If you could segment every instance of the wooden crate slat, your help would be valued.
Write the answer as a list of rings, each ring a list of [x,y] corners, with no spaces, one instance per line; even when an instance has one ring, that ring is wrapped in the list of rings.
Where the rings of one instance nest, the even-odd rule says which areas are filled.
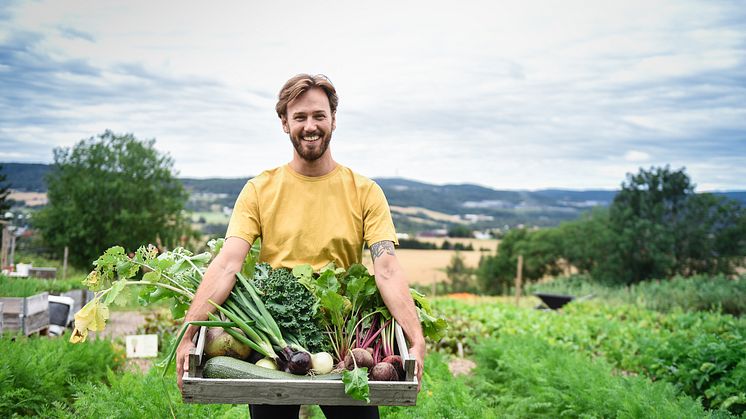
[[[45,292],[26,298],[26,314],[27,316],[41,312],[48,311],[48,298],[49,294]]]
[[[367,405],[366,402],[353,399],[344,393],[344,384],[340,381],[269,380],[265,379],[234,380],[218,379],[194,378],[185,377],[184,382],[184,389],[183,398],[186,403],[215,403],[290,404],[356,405]],[[416,383],[404,382],[369,382],[371,405],[412,405],[416,404],[417,388]]]
[[[3,312],[4,316],[8,317],[14,314],[17,315],[22,313],[23,307],[23,298],[19,297],[2,297],[0,300],[4,305]]]
[[[49,327],[49,314],[48,309],[47,311],[35,313],[28,316],[24,318],[23,334],[27,335],[38,332],[45,329]]]
[[[314,381],[302,380],[234,379],[211,379],[202,377],[204,338],[207,330],[203,326],[198,333],[197,343],[198,347],[189,352],[189,371],[184,373],[182,397],[185,403],[272,404],[367,405],[367,403],[353,399],[344,393],[344,385],[341,381],[321,380]],[[410,406],[416,404],[418,383],[414,373],[415,360],[409,356],[403,332],[397,324],[395,334],[395,338],[407,372],[406,381],[391,382],[369,381],[371,405],[393,405]]]

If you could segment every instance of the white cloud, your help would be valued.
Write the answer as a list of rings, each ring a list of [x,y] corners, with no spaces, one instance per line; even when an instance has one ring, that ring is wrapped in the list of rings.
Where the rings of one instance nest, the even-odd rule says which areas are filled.
[[[624,156],[624,160],[631,162],[645,162],[650,160],[650,155],[646,152],[634,150],[629,150],[631,151],[626,152]]]
[[[43,0],[16,4],[0,29],[0,88],[7,94],[0,98],[0,147],[29,148],[14,152],[49,161],[53,146],[74,144],[107,128],[157,140],[157,147],[172,154],[183,176],[247,176],[290,159],[291,149],[273,111],[275,94],[284,81],[296,72],[320,72],[331,76],[340,93],[339,123],[332,147],[337,160],[369,176],[402,176],[439,183],[473,182],[508,189],[552,187],[616,187],[638,163],[693,167],[706,164],[693,181],[719,188],[743,189],[746,168],[723,158],[746,153],[746,81],[743,77],[746,12],[736,3],[669,0],[623,1],[478,1],[462,3],[435,1],[387,2],[372,4],[291,1],[259,4],[240,1],[200,2]]]

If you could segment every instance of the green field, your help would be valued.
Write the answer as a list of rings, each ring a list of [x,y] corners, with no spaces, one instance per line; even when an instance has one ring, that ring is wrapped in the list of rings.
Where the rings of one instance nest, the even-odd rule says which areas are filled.
[[[560,311],[544,311],[514,305],[506,298],[475,297],[466,299],[440,298],[433,301],[436,309],[451,323],[446,337],[430,344],[422,387],[416,407],[381,407],[382,418],[481,418],[488,417],[528,418],[589,417],[659,418],[746,417],[746,319],[712,311],[686,311],[680,308],[658,311],[619,301],[596,299],[568,305]],[[0,343],[0,413],[4,417],[16,415],[36,415],[48,417],[133,417],[133,413],[158,417],[212,417],[246,417],[246,406],[182,404],[171,373],[161,381],[157,367],[146,374],[123,367],[121,340],[92,341],[73,346],[64,339],[31,338],[12,341],[5,336]],[[458,359],[459,342],[465,357],[477,365],[468,375],[452,376],[448,365]],[[44,397],[38,397],[37,388],[54,388]],[[307,410],[312,417],[323,417],[317,407]],[[60,367],[45,367],[45,363],[66,360]]]

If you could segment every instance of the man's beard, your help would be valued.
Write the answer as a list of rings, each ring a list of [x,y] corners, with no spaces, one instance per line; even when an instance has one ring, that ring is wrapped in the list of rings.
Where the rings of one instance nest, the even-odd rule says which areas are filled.
[[[305,149],[303,145],[303,141],[301,138],[302,134],[296,138],[291,133],[290,138],[292,143],[299,156],[304,160],[309,162],[313,162],[320,158],[327,150],[332,137],[331,133],[323,135],[321,133],[317,133],[321,138],[316,141],[320,142],[319,147],[309,150]]]

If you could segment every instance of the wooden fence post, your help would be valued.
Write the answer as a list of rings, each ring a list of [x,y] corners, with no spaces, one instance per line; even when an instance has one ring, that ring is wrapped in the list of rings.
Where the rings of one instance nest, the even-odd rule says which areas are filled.
[[[68,263],[68,258],[69,250],[68,246],[64,247],[63,265],[62,280],[66,279],[66,274]]]
[[[521,296],[522,280],[523,256],[519,255],[518,257],[516,277],[515,280],[515,294],[516,304],[518,307],[520,300]]]

